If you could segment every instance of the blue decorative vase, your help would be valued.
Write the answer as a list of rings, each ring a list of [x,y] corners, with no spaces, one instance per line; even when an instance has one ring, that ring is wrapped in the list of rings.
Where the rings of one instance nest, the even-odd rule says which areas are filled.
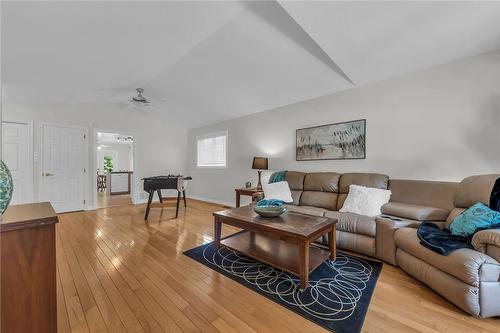
[[[13,183],[11,174],[4,162],[0,160],[0,215],[2,215],[11,201],[13,190]]]

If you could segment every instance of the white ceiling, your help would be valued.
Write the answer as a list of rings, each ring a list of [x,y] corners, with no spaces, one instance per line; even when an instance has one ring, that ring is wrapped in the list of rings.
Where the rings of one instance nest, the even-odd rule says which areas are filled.
[[[290,2],[282,1],[281,4],[307,32],[340,67],[357,86],[397,76],[470,56],[488,52],[500,48],[500,2],[405,2]]]
[[[2,2],[2,78],[8,101],[15,103],[123,103],[135,93],[135,87],[145,87],[145,96],[154,100],[148,110],[165,114],[186,127],[195,127],[241,116],[374,82],[500,48],[500,2],[290,2],[183,2]]]

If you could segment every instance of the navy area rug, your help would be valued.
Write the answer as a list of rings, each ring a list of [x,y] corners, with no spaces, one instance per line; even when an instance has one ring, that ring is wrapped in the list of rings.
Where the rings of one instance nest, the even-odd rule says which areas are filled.
[[[360,332],[378,278],[382,267],[382,263],[337,252],[337,258],[335,262],[329,261],[324,262],[309,275],[310,286],[303,291],[299,290],[300,282],[299,278],[281,270],[255,260],[222,246],[217,252],[212,242],[183,252],[189,257],[234,280],[332,332]]]

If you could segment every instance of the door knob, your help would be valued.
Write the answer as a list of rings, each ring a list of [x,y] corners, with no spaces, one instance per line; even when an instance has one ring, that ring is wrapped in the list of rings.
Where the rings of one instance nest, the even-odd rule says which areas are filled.
[[[50,176],[54,176],[54,174],[50,173],[45,173],[44,176],[48,176],[46,177]]]

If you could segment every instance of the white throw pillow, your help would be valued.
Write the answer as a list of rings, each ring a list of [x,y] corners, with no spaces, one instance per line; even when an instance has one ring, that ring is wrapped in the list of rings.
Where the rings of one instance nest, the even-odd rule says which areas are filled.
[[[289,186],[287,181],[278,182],[267,184],[268,183],[261,184],[265,195],[264,199],[267,200],[273,199],[277,200],[281,200],[287,203],[293,202],[293,200]]]
[[[261,183],[264,184],[268,184],[271,176],[275,171],[267,170],[263,170],[261,174]]]
[[[349,192],[345,201],[342,207],[339,211],[342,212],[346,212],[373,217],[381,214],[381,208],[384,204],[388,203],[391,195],[391,191],[382,189],[372,188],[355,185],[349,185]]]

